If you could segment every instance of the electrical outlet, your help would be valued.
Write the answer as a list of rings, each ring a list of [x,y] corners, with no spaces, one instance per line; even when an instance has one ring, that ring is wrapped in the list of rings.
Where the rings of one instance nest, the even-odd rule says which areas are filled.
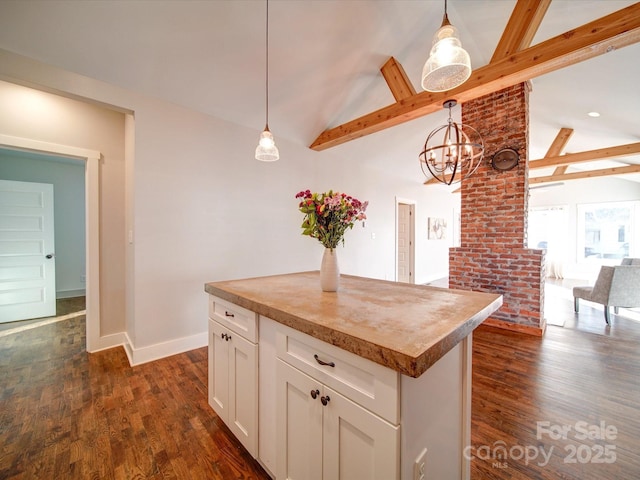
[[[416,458],[414,465],[414,480],[426,480],[426,460],[427,448],[424,448]]]

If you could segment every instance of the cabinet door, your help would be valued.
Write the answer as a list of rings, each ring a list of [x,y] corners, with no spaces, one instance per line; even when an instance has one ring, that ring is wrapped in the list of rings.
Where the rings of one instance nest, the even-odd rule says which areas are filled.
[[[321,384],[288,364],[277,360],[277,417],[276,433],[278,450],[277,451],[276,476],[278,480],[322,480],[322,405],[320,399],[323,388]],[[314,400],[311,391],[318,392]]]
[[[229,342],[225,340],[228,330],[223,327],[215,321],[210,320],[209,327],[209,404],[223,421],[227,422],[228,415],[229,387]]]
[[[390,480],[399,478],[399,426],[395,426],[327,387],[323,390],[330,400],[323,409],[323,479],[328,480]]]
[[[253,457],[257,457],[257,419],[258,415],[257,374],[258,369],[257,360],[257,345],[250,342],[233,332],[227,331],[228,338],[229,366],[229,390],[228,419],[226,423],[234,435],[238,438]]]

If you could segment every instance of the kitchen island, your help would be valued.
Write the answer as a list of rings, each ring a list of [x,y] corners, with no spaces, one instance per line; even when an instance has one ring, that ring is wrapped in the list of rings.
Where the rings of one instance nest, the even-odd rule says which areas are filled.
[[[209,294],[209,403],[255,458],[276,478],[414,479],[416,470],[425,470],[425,478],[469,478],[469,463],[462,453],[470,441],[471,332],[503,303],[500,295],[413,285],[342,275],[338,293],[321,292],[318,271],[207,283],[204,290]]]

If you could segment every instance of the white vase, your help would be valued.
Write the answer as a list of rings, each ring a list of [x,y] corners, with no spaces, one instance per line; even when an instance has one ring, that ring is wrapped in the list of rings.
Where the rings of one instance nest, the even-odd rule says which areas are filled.
[[[336,249],[326,248],[325,249],[322,259],[320,271],[320,281],[322,290],[326,292],[337,292],[339,285],[339,269]]]

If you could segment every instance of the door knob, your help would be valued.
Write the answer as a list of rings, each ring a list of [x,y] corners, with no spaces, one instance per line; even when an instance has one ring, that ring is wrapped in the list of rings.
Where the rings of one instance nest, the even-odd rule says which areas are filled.
[[[47,254],[46,257],[48,259],[50,259],[54,257],[54,254]]]

